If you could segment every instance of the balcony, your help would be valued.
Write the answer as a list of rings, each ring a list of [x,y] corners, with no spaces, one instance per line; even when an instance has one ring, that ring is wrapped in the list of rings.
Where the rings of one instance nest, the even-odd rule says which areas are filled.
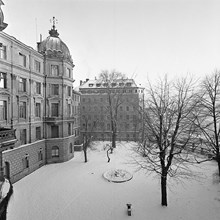
[[[1,148],[5,146],[7,146],[13,144],[17,141],[15,133],[15,129],[1,128],[0,129],[0,146]]]

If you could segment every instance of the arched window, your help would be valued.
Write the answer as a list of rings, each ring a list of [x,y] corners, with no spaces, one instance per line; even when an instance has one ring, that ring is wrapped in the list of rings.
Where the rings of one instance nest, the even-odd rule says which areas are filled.
[[[40,151],[38,153],[38,161],[42,161],[43,159],[42,147],[41,149],[40,147]]]
[[[57,146],[53,146],[52,148],[52,152],[51,153],[52,157],[59,157],[59,147]]]
[[[29,168],[29,154],[25,154],[25,156],[22,160],[24,170],[26,168]]]
[[[72,153],[73,153],[73,147],[72,143],[70,143],[69,148],[69,152]]]

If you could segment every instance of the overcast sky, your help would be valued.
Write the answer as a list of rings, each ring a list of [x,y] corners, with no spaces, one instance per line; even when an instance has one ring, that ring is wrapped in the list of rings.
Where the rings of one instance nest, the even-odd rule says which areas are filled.
[[[216,69],[220,69],[220,0],[77,0],[3,0],[5,5],[2,8],[5,18],[4,22],[8,23],[8,27],[4,30],[8,34],[12,35],[24,43],[36,49],[36,41],[39,41],[39,35],[42,34],[44,40],[49,35],[48,31],[51,27],[50,19],[55,16],[58,21],[56,27],[60,35],[59,36],[68,46],[72,56],[75,66],[74,70],[75,86],[77,86],[79,80],[87,78],[93,79],[96,76],[103,70],[110,70],[115,69],[126,74],[128,77],[132,77],[139,83],[145,84],[147,77],[152,80],[159,75],[168,74],[171,78],[184,75],[188,73],[195,75],[202,75],[210,73]]]

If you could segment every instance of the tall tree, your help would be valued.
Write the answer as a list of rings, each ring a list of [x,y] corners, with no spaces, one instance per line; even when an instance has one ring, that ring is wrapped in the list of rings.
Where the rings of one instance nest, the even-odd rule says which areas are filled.
[[[202,133],[203,144],[210,155],[214,155],[215,156],[213,158],[217,161],[218,165],[218,169],[219,175],[220,177],[220,151],[219,147],[220,133],[220,73],[219,71],[215,71],[214,73],[210,75],[205,77],[201,84],[200,99],[201,100],[198,111],[196,116],[197,116],[196,124],[200,129]]]
[[[123,99],[123,88],[121,85],[119,88],[118,84],[121,83],[125,82],[126,78],[125,77],[122,73],[115,71],[114,70],[110,72],[106,70],[100,73],[99,78],[99,79],[105,87],[106,97],[107,99],[105,103],[103,103],[104,107],[105,107],[106,113],[109,117],[110,123],[111,134],[112,148],[115,148],[116,146],[117,131],[119,118],[118,119],[119,108],[122,104],[124,100]]]
[[[180,79],[174,82],[169,82],[166,77],[153,87],[151,82],[146,90],[146,99],[144,113],[144,127],[145,131],[142,137],[143,140],[139,151],[143,157],[139,157],[138,162],[141,167],[153,172],[159,174],[161,181],[161,206],[167,206],[167,181],[169,177],[181,177],[182,174],[185,177],[193,175],[189,168],[187,168],[187,164],[191,161],[189,150],[192,145],[192,140],[193,136],[197,131],[194,125],[194,112],[197,102],[195,99],[192,80],[187,80],[186,78]]]

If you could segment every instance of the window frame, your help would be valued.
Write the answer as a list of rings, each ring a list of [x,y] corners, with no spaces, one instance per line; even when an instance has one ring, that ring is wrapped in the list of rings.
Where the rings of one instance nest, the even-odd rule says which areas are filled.
[[[6,45],[5,45],[2,43],[0,43],[0,59],[2,59],[6,60],[7,58],[7,49]]]
[[[7,87],[7,74],[3,72],[0,72],[0,88],[2,89],[6,89]],[[2,80],[2,84],[1,82]]]

